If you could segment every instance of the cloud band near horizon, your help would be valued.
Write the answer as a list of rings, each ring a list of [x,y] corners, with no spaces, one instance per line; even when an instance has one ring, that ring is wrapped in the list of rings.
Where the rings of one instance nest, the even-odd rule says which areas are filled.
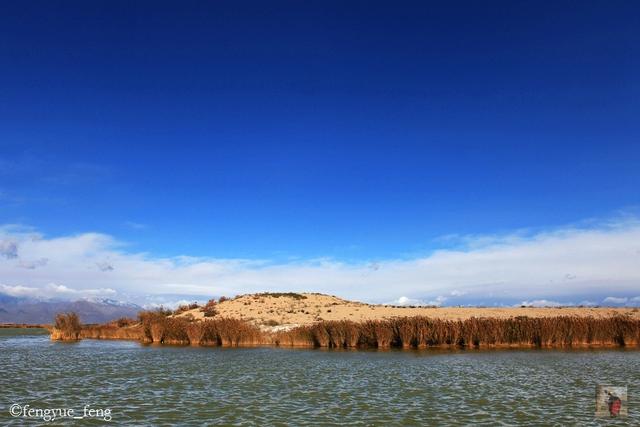
[[[205,258],[188,256],[158,257],[148,254],[127,252],[125,244],[106,234],[91,233],[49,238],[29,228],[7,225],[0,227],[0,292],[15,296],[75,298],[100,296],[140,303],[146,296],[167,294],[189,296],[212,295],[231,295],[268,291],[320,292],[370,302],[393,302],[404,304],[465,305],[488,305],[522,303],[531,305],[586,304],[615,305],[640,305],[640,221],[636,216],[585,227],[565,227],[537,233],[518,233],[464,237],[462,246],[438,250],[422,257],[355,262],[349,262],[328,258],[283,262],[269,260]]]

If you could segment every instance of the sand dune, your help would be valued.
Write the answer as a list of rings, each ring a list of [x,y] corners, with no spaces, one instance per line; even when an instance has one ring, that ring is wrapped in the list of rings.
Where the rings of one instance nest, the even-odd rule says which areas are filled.
[[[446,320],[464,320],[473,317],[505,319],[520,316],[534,317],[581,316],[600,318],[610,317],[614,315],[624,315],[640,319],[640,310],[636,308],[580,307],[545,308],[519,307],[408,307],[368,304],[346,300],[333,296],[313,293],[287,294],[264,293],[260,294],[243,295],[222,302],[217,305],[218,316],[247,320],[259,326],[267,326],[275,330],[302,325],[309,325],[322,320],[349,320],[354,321],[379,320],[400,317],[423,316]],[[200,308],[184,312],[179,316],[192,316],[197,319],[205,318]]]

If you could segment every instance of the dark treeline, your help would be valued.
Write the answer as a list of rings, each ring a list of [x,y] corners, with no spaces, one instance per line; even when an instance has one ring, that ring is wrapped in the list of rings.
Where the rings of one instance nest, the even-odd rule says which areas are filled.
[[[174,317],[160,311],[141,313],[138,320],[123,319],[104,325],[85,325],[80,333],[80,338],[119,339],[133,339],[148,343],[212,346],[241,346],[266,345],[341,348],[370,348],[489,347],[513,346],[518,347],[622,346],[638,346],[640,342],[640,320],[621,316],[602,318],[571,316],[536,318],[522,316],[508,319],[484,318],[472,318],[465,320],[443,320],[424,317],[409,317],[360,322],[346,321],[324,321],[283,331],[262,330],[251,323],[237,319],[215,318],[198,321],[182,317]]]

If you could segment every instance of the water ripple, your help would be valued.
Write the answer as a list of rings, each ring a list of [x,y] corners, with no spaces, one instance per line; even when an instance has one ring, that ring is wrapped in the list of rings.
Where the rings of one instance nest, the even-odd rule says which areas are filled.
[[[19,422],[9,417],[8,407],[13,403],[29,404],[33,407],[70,407],[79,410],[87,403],[97,408],[111,408],[117,424],[334,425],[600,425],[593,416],[595,386],[599,383],[629,384],[630,424],[640,424],[633,388],[640,383],[640,354],[636,351],[611,350],[585,351],[532,350],[474,351],[348,351],[300,350],[269,348],[233,349],[144,346],[133,342],[87,340],[73,344],[49,342],[48,336],[0,333],[0,364],[3,374],[0,378],[0,423]]]

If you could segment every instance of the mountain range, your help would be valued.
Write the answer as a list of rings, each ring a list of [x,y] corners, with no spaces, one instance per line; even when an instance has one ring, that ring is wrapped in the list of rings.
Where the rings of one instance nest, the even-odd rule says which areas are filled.
[[[102,323],[122,317],[136,317],[142,307],[129,303],[124,303],[109,299],[82,299],[73,301],[57,300],[42,300],[33,298],[17,297],[0,293],[0,323],[12,323],[39,324],[52,323],[56,314],[62,312],[74,312],[78,314],[82,323]]]

